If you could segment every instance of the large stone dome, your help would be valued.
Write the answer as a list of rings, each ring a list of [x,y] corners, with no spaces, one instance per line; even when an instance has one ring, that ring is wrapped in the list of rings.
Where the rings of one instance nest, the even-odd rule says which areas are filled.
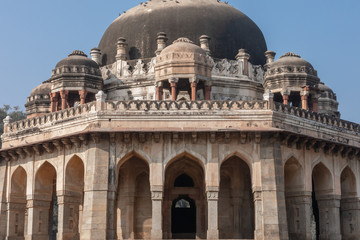
[[[116,48],[116,42],[119,37],[127,38],[129,59],[148,58],[154,57],[157,46],[156,41],[157,33],[164,31],[169,39],[168,44],[181,37],[186,37],[198,44],[201,35],[207,35],[211,38],[210,45],[211,55],[216,58],[223,58],[234,59],[240,48],[246,49],[251,55],[251,61],[255,64],[265,64],[265,58],[264,53],[267,49],[266,43],[262,32],[252,20],[240,11],[225,3],[215,0],[151,0],[129,10],[117,18],[108,28],[104,34],[99,45],[102,52],[102,64],[105,65],[115,62]]]

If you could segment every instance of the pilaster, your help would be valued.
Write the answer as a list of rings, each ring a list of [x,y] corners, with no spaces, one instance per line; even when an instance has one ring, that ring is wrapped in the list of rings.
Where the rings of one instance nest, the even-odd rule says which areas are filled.
[[[288,239],[288,233],[286,215],[286,208],[284,190],[284,171],[282,161],[280,145],[278,142],[273,143],[267,139],[262,139],[260,145],[259,160],[255,161],[260,163],[260,169],[255,169],[261,172],[253,173],[259,177],[258,180],[261,186],[255,186],[254,190],[255,210],[255,240],[284,240]]]
[[[7,217],[6,200],[5,196],[6,196],[7,176],[7,162],[4,158],[0,158],[0,239],[5,239],[6,230],[7,226]]]
[[[162,231],[162,211],[163,191],[163,186],[159,185],[155,186],[151,186],[152,202],[152,222],[151,239],[162,239],[163,234]]]
[[[327,239],[328,240],[342,240],[340,226],[340,196],[336,195],[328,195],[326,196],[321,196],[317,199],[319,210],[320,233],[320,239],[323,240]]]
[[[341,225],[342,239],[346,240],[359,239],[360,239],[360,228],[358,227],[360,223],[360,199],[358,198],[349,198],[347,199],[342,199],[341,202]]]
[[[109,143],[99,134],[91,134],[92,141],[89,142],[89,146],[87,154],[87,161],[85,175],[85,187],[83,215],[81,234],[81,239],[92,240],[101,240],[106,239],[107,229],[108,180],[109,174]]]
[[[207,213],[208,222],[207,239],[219,239],[218,220],[218,203],[219,187],[207,187],[206,191],[208,207],[208,215]]]

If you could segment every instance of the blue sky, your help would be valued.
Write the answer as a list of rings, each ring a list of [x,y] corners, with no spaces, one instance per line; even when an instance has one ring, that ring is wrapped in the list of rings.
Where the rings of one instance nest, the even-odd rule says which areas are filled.
[[[59,1],[37,0],[31,1],[25,0],[9,1],[1,0],[0,17],[0,66],[1,82],[0,105],[6,104],[23,106],[32,89],[50,77],[51,71],[60,60],[76,49],[82,50],[88,54],[91,48],[97,46],[105,30],[119,14],[145,0],[109,0],[105,1],[83,0],[70,1],[66,0]],[[343,119],[360,123],[360,110],[358,97],[360,93],[360,83],[358,71],[360,63],[360,1],[356,0],[338,1],[332,0],[322,1],[306,0],[300,1],[278,0],[228,0],[229,4],[237,8],[249,16],[260,28],[263,32],[269,49],[277,52],[277,58],[288,51],[294,51],[313,64],[323,82],[334,90],[337,94]]]

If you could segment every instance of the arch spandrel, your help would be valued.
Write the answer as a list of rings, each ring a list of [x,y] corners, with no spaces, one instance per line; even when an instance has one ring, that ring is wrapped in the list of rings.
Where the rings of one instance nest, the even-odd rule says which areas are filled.
[[[206,159],[196,152],[187,149],[183,149],[173,153],[169,156],[165,157],[165,159],[163,163],[164,168],[164,172],[166,172],[167,168],[174,162],[181,158],[186,157],[192,160],[201,166],[202,169],[205,173],[205,169]]]

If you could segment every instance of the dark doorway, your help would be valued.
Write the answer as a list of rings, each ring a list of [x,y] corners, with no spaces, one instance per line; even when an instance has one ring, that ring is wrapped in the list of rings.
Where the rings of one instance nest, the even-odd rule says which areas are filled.
[[[174,200],[172,206],[172,239],[195,239],[196,235],[196,208],[195,204],[193,200],[187,196],[181,196]]]
[[[315,232],[312,232],[313,236],[313,239],[319,240],[320,238],[320,229],[319,212],[318,203],[316,199],[314,184],[314,180],[312,180],[312,205],[313,217],[315,218],[311,220],[315,222],[316,229],[315,227]]]

